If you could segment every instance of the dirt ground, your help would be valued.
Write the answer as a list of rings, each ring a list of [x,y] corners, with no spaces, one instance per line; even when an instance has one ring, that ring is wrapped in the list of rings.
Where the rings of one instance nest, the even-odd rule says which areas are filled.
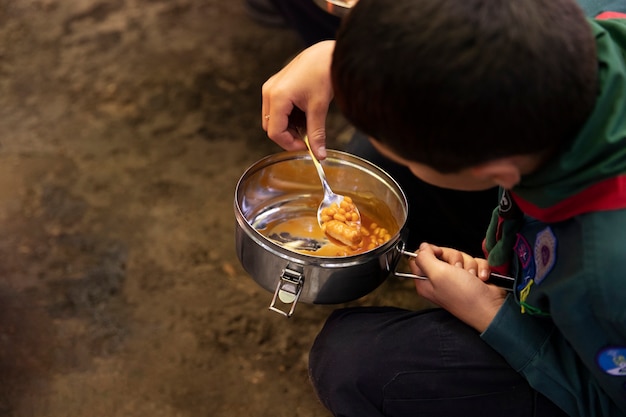
[[[92,417],[227,416],[320,417],[329,415],[316,399],[307,378],[307,350],[332,307],[300,304],[291,320],[268,310],[272,295],[261,288],[241,269],[234,250],[233,192],[237,180],[248,166],[267,154],[280,151],[260,129],[260,85],[302,46],[295,34],[285,29],[261,27],[250,20],[238,0],[13,0],[0,3],[0,416],[88,416]],[[409,283],[390,279],[373,293],[354,303],[412,305],[416,302]],[[332,147],[339,147],[347,125],[336,114],[328,121]]]

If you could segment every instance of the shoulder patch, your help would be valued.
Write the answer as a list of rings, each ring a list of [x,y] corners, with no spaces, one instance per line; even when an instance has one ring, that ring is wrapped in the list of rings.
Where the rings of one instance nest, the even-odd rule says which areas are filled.
[[[599,368],[607,374],[617,376],[622,376],[626,377],[626,346],[622,346],[618,347],[614,346],[601,349],[596,356],[596,362]]]
[[[556,257],[557,239],[550,227],[547,227],[536,235],[534,250],[534,260],[536,268],[536,272],[534,281],[537,285],[541,283],[543,279],[547,276],[554,266],[556,261]]]
[[[517,286],[520,289],[526,286],[529,280],[533,279],[535,276],[535,264],[533,261],[533,255],[531,247],[527,240],[518,232],[516,241],[514,246],[514,250],[518,258],[520,265],[522,268],[522,278]]]

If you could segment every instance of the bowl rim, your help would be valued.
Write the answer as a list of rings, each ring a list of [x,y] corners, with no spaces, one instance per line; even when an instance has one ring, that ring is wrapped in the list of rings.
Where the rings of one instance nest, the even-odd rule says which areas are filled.
[[[372,257],[378,257],[382,253],[387,251],[398,243],[405,231],[408,218],[408,202],[405,192],[397,181],[382,168],[363,158],[347,152],[333,149],[327,149],[327,159],[340,161],[356,167],[361,170],[366,169],[367,173],[380,180],[393,189],[404,211],[404,217],[396,232],[389,241],[368,251],[344,256],[319,256],[307,254],[289,249],[273,241],[264,235],[251,225],[248,219],[242,210],[239,197],[245,181],[254,174],[276,163],[295,160],[311,160],[310,156],[307,151],[284,151],[267,155],[256,161],[246,169],[237,181],[234,194],[234,210],[237,223],[247,235],[263,248],[287,260],[301,264],[314,264],[326,267],[345,267],[349,264],[361,264],[363,256]]]

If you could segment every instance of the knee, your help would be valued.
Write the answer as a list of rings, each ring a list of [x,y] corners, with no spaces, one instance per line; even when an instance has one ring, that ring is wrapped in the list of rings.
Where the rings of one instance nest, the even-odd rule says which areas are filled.
[[[339,311],[334,311],[327,320],[324,326],[316,338],[309,353],[309,375],[314,386],[318,391],[331,390],[330,385],[342,384],[341,379],[345,378],[349,379],[354,377],[354,371],[358,366],[354,362],[359,360],[359,355],[354,354],[353,339],[345,332],[350,330],[346,329],[344,317]]]
[[[336,401],[362,401],[371,402],[376,396],[378,381],[376,377],[377,371],[373,369],[379,362],[373,359],[377,357],[375,340],[369,340],[371,333],[367,331],[359,331],[358,319],[352,315],[349,309],[335,311],[329,318],[313,343],[309,356],[309,376],[312,384],[319,398],[326,407],[333,411]]]

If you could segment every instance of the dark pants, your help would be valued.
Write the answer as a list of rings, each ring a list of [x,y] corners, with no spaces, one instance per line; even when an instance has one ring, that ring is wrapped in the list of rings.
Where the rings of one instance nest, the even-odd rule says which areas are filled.
[[[442,416],[447,417],[518,417],[560,417],[566,415],[551,402],[531,388],[523,378],[508,365],[502,357],[481,340],[477,332],[442,309],[426,310],[415,312],[389,307],[359,307],[334,311],[315,341],[310,353],[309,366],[310,378],[322,403],[336,416],[349,417],[407,416],[416,417]]]

